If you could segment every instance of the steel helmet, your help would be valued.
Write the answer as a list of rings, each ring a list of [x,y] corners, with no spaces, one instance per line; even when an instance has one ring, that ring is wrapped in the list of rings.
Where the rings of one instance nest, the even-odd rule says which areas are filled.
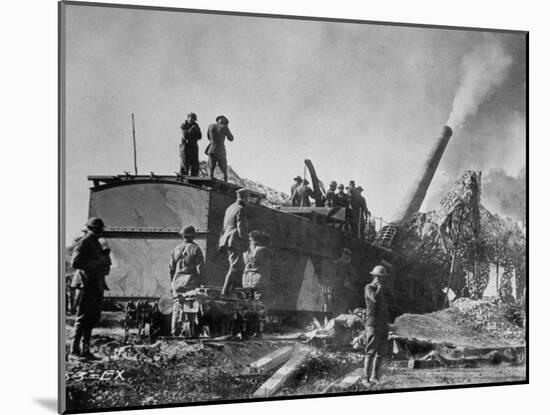
[[[87,228],[104,228],[105,226],[104,222],[100,218],[96,217],[90,217],[87,222],[86,225]]]
[[[382,265],[376,265],[370,273],[371,275],[380,276],[387,276],[388,274],[385,267]]]

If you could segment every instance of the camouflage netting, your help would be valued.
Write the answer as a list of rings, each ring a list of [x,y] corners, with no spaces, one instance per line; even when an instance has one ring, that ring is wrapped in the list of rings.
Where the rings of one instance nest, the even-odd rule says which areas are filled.
[[[504,219],[490,212],[481,205],[481,174],[473,171],[467,171],[459,178],[450,192],[441,202],[438,210],[425,213],[419,213],[401,223],[399,236],[394,246],[399,258],[395,272],[397,276],[394,290],[399,306],[410,312],[422,313],[438,309],[446,305],[445,295],[446,287],[450,287],[454,293],[475,298],[481,297],[489,281],[489,264],[498,264],[504,271],[500,285],[501,297],[512,293],[512,275],[516,273],[519,293],[525,278],[525,238],[519,226],[510,219]],[[394,314],[399,314],[399,310],[394,310]]]
[[[241,178],[229,165],[227,169],[228,177],[228,182],[235,184],[242,187],[250,189],[257,192],[265,194],[266,198],[262,202],[263,205],[271,207],[274,206],[290,206],[290,197],[284,193],[249,179]],[[209,169],[206,161],[200,161],[200,167],[199,176],[203,176],[205,177],[209,175]],[[220,169],[217,167],[214,174],[215,178],[222,180],[223,176]]]

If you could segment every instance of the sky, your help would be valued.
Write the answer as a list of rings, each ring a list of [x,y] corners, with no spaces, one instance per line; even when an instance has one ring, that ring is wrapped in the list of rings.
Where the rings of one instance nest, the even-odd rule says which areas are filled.
[[[500,49],[508,64],[498,82],[487,91],[451,138],[422,209],[432,209],[464,170],[498,171],[515,178],[526,165],[525,40],[523,34],[497,33],[329,22],[320,22],[69,5],[66,17],[66,236],[69,240],[78,234],[87,218],[89,191],[88,175],[133,173],[131,113],[135,113],[138,167],[140,173],[172,174],[179,169],[180,126],[189,111],[196,112],[203,133],[219,114],[228,116],[235,141],[226,145],[229,163],[239,175],[287,192],[294,176],[303,174],[303,160],[311,159],[321,180],[327,184],[332,180],[346,184],[353,179],[365,189],[364,196],[373,215],[390,219],[433,143],[449,118],[455,96],[464,81],[464,63],[480,45],[489,50]],[[201,159],[206,142],[200,142]]]

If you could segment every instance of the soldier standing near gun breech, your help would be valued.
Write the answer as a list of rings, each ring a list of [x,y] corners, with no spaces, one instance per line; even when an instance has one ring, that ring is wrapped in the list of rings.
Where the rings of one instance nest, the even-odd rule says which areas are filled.
[[[187,226],[181,230],[180,234],[183,236],[183,242],[174,249],[171,255],[169,266],[169,272],[171,281],[172,293],[174,300],[174,306],[172,316],[172,323],[171,327],[172,335],[176,336],[180,335],[181,329],[181,317],[182,309],[179,300],[178,294],[192,290],[205,284],[204,274],[201,272],[204,265],[204,257],[202,251],[198,245],[193,242],[196,235],[196,229],[192,226]]]
[[[243,254],[246,249],[246,244],[247,227],[245,213],[245,209],[249,192],[247,189],[240,189],[236,191],[237,200],[226,209],[224,219],[223,231],[219,241],[219,248],[227,251],[229,266],[225,279],[221,294],[225,296],[229,295],[235,287],[239,286],[242,282],[242,276],[244,267],[243,258]]]
[[[300,176],[296,176],[293,180],[296,182],[291,186],[290,193],[290,197],[292,205],[293,206],[299,206],[297,198],[295,198],[295,194],[296,190],[302,183],[302,179]]]
[[[332,181],[329,186],[329,188],[326,193],[325,207],[336,207],[336,191],[337,183],[334,181]]]
[[[311,207],[310,197],[313,198],[314,194],[313,190],[308,186],[309,184],[308,180],[304,179],[302,183],[297,187],[294,193],[293,201],[292,202],[293,206],[307,207]]]
[[[225,145],[225,137],[230,141],[233,141],[234,137],[228,127],[229,121],[225,116],[221,115],[216,118],[216,123],[209,126],[207,135],[210,142],[206,148],[205,152],[209,157],[210,178],[214,178],[214,172],[217,164],[223,172],[223,180],[227,182],[227,161]]]
[[[341,184],[338,187],[338,191],[335,195],[335,206],[340,207],[346,208],[348,204],[347,197],[347,196],[344,192],[344,186],[345,185]]]
[[[365,229],[365,224],[370,214],[367,207],[366,200],[362,195],[363,189],[360,185],[355,190],[352,199],[352,209],[354,216],[353,220],[354,220],[358,234],[354,235],[362,239],[364,235]]]
[[[90,350],[91,334],[94,326],[100,319],[104,290],[108,290],[104,277],[109,274],[111,263],[109,248],[101,245],[99,239],[103,233],[105,226],[101,218],[91,217],[86,224],[87,232],[76,244],[73,251],[71,263],[73,268],[80,271],[82,282],[82,290],[78,305],[77,316],[75,324],[75,334],[70,349],[70,355],[79,356],[86,359],[94,360],[98,359]],[[82,340],[82,349],[79,345]]]
[[[381,265],[376,265],[371,272],[374,278],[372,282],[365,286],[366,318],[365,324],[366,332],[366,342],[364,368],[364,379],[365,383],[378,382],[380,379],[380,369],[383,357],[386,351],[388,340],[388,333],[389,315],[386,302],[384,285],[385,279],[388,275],[385,267]]]
[[[186,120],[181,126],[182,132],[183,134],[180,146],[180,155],[181,159],[180,174],[183,175],[198,176],[199,170],[198,141],[203,137],[199,126],[197,122],[197,117],[195,113],[189,113]]]

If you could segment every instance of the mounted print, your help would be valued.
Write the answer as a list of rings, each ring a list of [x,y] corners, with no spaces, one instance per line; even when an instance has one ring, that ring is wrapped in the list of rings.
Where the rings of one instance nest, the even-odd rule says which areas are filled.
[[[527,139],[527,32],[107,4],[59,2],[60,82],[60,412],[72,412],[209,404],[445,388],[527,383]]]

